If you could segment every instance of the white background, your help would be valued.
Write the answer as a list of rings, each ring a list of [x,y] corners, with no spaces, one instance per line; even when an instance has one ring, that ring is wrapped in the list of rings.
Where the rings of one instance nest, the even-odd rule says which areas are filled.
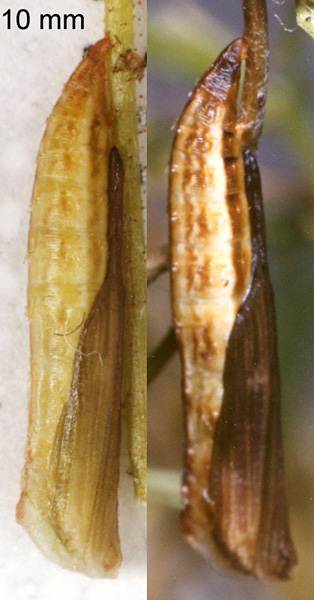
[[[122,548],[125,559],[118,580],[93,580],[79,574],[65,571],[43,557],[20,526],[15,523],[15,506],[18,499],[26,436],[28,384],[28,325],[26,316],[27,240],[30,202],[34,177],[36,156],[46,120],[60,94],[64,84],[82,57],[83,47],[93,43],[103,35],[103,2],[91,0],[1,0],[0,15],[0,269],[0,546],[0,598],[14,600],[56,600],[63,598],[67,600],[144,600],[146,596],[146,555],[143,508],[133,506],[130,478],[125,478],[123,485],[124,500],[120,508],[120,528],[122,536]],[[85,15],[85,31],[39,31],[39,12],[79,12]],[[9,7],[15,10],[26,8],[31,12],[32,24],[28,31],[6,30],[6,20],[1,16]]]

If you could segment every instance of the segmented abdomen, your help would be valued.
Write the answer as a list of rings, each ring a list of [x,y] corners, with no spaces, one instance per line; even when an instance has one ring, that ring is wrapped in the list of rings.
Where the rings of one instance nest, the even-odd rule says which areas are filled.
[[[238,569],[262,577],[286,578],[297,560],[291,538],[284,489],[280,415],[280,387],[276,340],[276,328],[273,296],[267,265],[261,189],[255,156],[244,146],[243,129],[237,113],[237,106],[241,60],[246,50],[246,44],[238,39],[226,49],[196,87],[192,96],[180,119],[172,153],[170,183],[171,258],[173,314],[182,360],[186,426],[185,469],[183,488],[183,527],[188,540],[206,557],[212,555],[210,551],[219,549],[219,556]]]
[[[206,553],[201,537],[208,538],[208,482],[215,423],[220,412],[223,393],[223,371],[227,344],[238,309],[250,279],[251,255],[250,230],[244,184],[241,148],[235,129],[235,101],[243,42],[238,40],[231,44],[197,86],[190,101],[180,119],[172,153],[170,183],[171,253],[173,311],[177,335],[179,340],[184,371],[183,376],[186,405],[187,441],[186,470],[183,490],[185,507],[184,520],[187,531],[192,530],[198,520],[200,528],[198,537],[191,531],[192,540]]]
[[[67,84],[49,119],[38,157],[38,166],[33,195],[29,245],[29,262],[28,308],[30,323],[31,355],[31,382],[29,432],[21,498],[17,508],[17,516],[41,549],[50,557],[68,568],[80,570],[90,575],[103,576],[118,569],[121,559],[118,530],[117,501],[120,455],[121,377],[122,370],[124,297],[122,274],[123,166],[118,151],[112,148],[112,114],[107,86],[111,41],[106,38],[91,47]]]

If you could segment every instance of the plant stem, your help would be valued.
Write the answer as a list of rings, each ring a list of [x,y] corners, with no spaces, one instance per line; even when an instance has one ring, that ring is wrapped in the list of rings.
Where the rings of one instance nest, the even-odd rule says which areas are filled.
[[[133,61],[135,40],[134,26],[135,18],[133,0],[106,0],[106,29],[113,42],[110,79],[111,94],[115,118],[113,124],[113,144],[117,147],[122,158],[124,171],[124,269],[126,293],[124,379],[124,397],[128,416],[129,452],[136,496],[141,500],[146,500],[147,448],[147,432],[146,391],[147,387],[146,366],[146,333],[147,329],[146,308],[146,294],[147,290],[143,209],[141,193],[136,82],[137,74]],[[143,12],[146,5],[143,1]]]
[[[257,144],[262,131],[267,93],[267,88],[269,65],[269,50],[268,27],[267,11],[266,0],[242,0],[244,19],[244,38],[248,43],[248,50],[242,100],[241,123],[245,130],[244,137],[245,145],[254,150]]]

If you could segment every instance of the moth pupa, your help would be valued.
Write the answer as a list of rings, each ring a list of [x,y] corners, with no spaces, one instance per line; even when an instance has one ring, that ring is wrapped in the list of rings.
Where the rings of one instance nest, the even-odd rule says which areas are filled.
[[[213,547],[233,567],[259,577],[287,578],[297,560],[290,533],[283,477],[283,466],[280,421],[280,387],[278,366],[274,301],[268,270],[261,189],[256,158],[243,139],[243,129],[238,124],[238,102],[241,62],[247,51],[247,40],[237,39],[227,47],[197,85],[179,121],[171,155],[169,208],[170,218],[172,302],[175,327],[181,355],[185,421],[185,466],[182,492],[183,502],[182,523],[186,538],[204,557],[209,557]]]
[[[119,151],[113,144],[112,129],[112,112],[108,88],[111,42],[108,36],[89,49],[67,84],[49,119],[40,149],[32,203],[29,242],[28,310],[30,325],[31,365],[29,428],[21,497],[17,509],[17,518],[43,552],[50,558],[67,568],[81,571],[91,576],[103,576],[116,573],[121,561],[121,554],[118,527],[118,486],[119,482],[125,291],[123,281],[123,211],[124,167]]]

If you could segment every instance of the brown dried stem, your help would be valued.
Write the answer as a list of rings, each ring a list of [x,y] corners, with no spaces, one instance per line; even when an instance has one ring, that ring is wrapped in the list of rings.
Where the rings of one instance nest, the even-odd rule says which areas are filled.
[[[248,43],[248,51],[246,61],[246,69],[243,90],[241,114],[240,120],[244,130],[244,141],[246,148],[255,149],[262,131],[267,93],[267,88],[269,65],[269,49],[268,26],[267,11],[266,0],[242,0],[244,19],[244,37]]]

